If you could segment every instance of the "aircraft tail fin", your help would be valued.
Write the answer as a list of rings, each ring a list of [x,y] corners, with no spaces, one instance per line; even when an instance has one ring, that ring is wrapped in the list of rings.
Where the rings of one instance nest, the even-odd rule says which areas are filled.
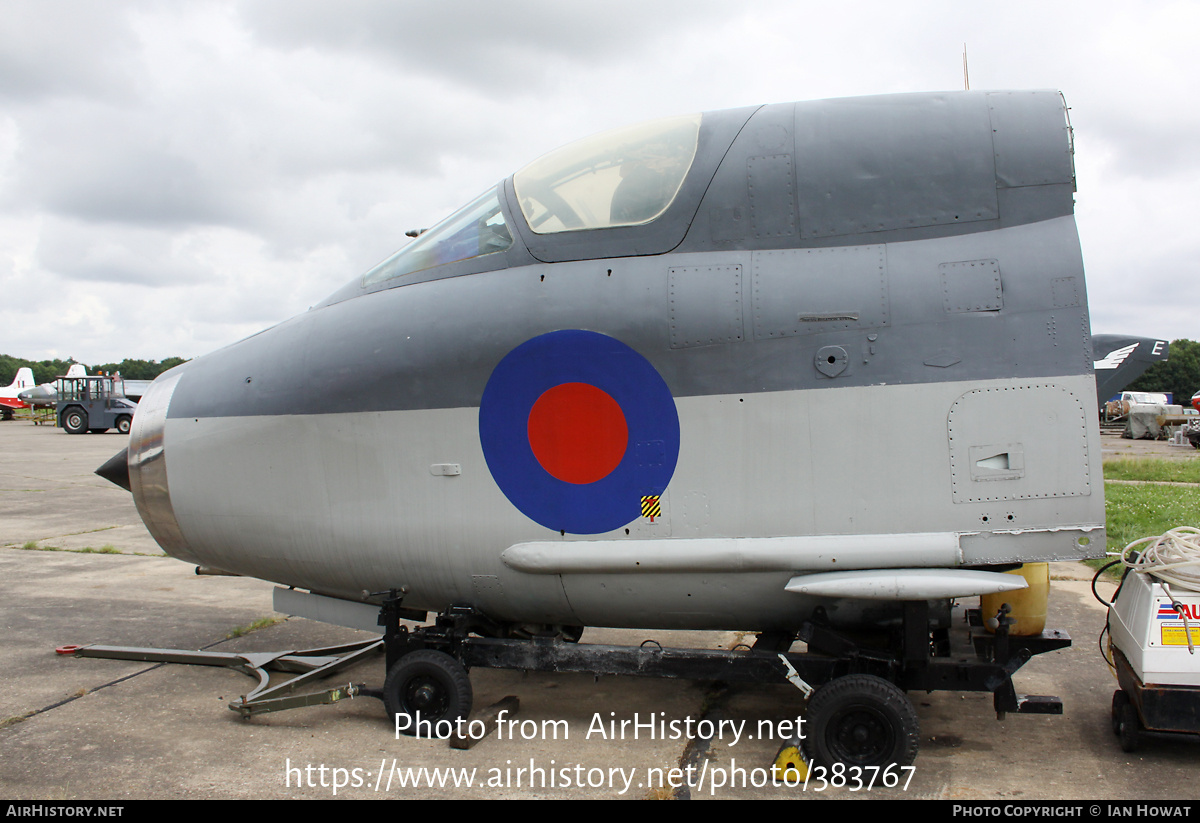
[[[13,392],[35,387],[36,384],[33,373],[31,369],[27,367],[21,367],[17,372],[13,382],[5,388],[15,391]]]
[[[1169,341],[1122,335],[1094,335],[1092,340],[1098,400],[1100,405],[1124,389],[1156,362],[1168,360]]]

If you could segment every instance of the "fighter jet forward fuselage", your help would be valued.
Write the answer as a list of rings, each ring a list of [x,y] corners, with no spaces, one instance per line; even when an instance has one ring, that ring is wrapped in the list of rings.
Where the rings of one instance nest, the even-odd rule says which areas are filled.
[[[127,460],[129,481],[147,527],[168,553],[187,561],[351,601],[380,603],[386,590],[402,591],[404,607],[438,612],[465,603],[498,625],[651,627],[793,631],[817,611],[831,627],[880,626],[906,601],[935,602],[1013,587],[987,566],[1097,556],[1105,548],[1103,490],[1084,272],[1074,217],[1071,131],[1058,92],[968,92],[801,102],[674,117],[602,134],[552,152],[503,181],[309,312],[165,374],[147,392],[136,415]]]

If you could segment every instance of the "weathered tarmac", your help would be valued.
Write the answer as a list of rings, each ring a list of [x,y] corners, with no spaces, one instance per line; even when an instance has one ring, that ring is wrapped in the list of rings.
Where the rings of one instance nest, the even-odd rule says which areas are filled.
[[[1090,570],[1078,564],[1055,564],[1048,625],[1071,633],[1073,647],[1034,659],[1017,674],[1017,691],[1063,697],[1064,715],[994,717],[989,694],[911,693],[921,722],[921,751],[906,787],[864,789],[762,786],[780,741],[757,734],[759,721],[777,722],[801,714],[800,693],[786,684],[722,690],[708,684],[646,679],[473,670],[476,713],[509,694],[520,698],[519,723],[501,740],[494,731],[470,750],[451,750],[444,741],[396,737],[378,701],[367,697],[242,720],[225,706],[255,685],[247,676],[226,669],[75,658],[55,654],[55,647],[87,643],[239,651],[309,648],[369,635],[293,617],[230,640],[234,629],[273,615],[270,583],[244,578],[196,576],[191,566],[163,556],[144,528],[128,494],[91,473],[126,444],[118,434],[76,436],[18,421],[0,423],[0,640],[6,687],[0,697],[0,796],[16,800],[171,798],[636,798],[855,798],[1193,800],[1200,747],[1194,739],[1147,739],[1136,754],[1124,755],[1110,729],[1109,708],[1115,683],[1097,647],[1106,611],[1089,593]],[[707,748],[642,730],[616,739],[598,733],[597,723],[633,719],[747,721],[741,740],[713,739]],[[728,647],[744,639],[733,633],[630,632],[588,629],[584,641],[638,643],[650,637],[666,645]],[[692,762],[705,781],[690,788],[659,788],[658,779]],[[382,659],[363,662],[336,679],[382,686]],[[1105,437],[1105,454],[1153,449]],[[1192,458],[1191,449],[1173,449],[1172,456]]]

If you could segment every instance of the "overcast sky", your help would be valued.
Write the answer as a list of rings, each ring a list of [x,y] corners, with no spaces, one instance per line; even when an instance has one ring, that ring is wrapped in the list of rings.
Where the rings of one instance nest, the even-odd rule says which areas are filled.
[[[1055,88],[1066,94],[1076,138],[1077,216],[1087,274],[1093,331],[1198,340],[1200,141],[1200,2],[912,2],[848,3],[610,0],[603,2],[378,2],[374,0],[236,0],[204,2],[1,0],[0,33],[0,352],[32,359],[72,356],[84,362],[198,356],[307,309],[404,244],[406,229],[429,226],[534,157],[588,133],[662,115],[836,96],[962,89],[962,45],[968,45],[971,89]]]

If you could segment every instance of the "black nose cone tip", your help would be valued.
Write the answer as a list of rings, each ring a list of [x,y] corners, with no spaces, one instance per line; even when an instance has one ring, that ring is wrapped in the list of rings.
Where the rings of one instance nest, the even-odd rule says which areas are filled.
[[[128,449],[123,449],[120,453],[116,454],[95,471],[97,475],[123,488],[127,491],[131,491],[128,467]]]

